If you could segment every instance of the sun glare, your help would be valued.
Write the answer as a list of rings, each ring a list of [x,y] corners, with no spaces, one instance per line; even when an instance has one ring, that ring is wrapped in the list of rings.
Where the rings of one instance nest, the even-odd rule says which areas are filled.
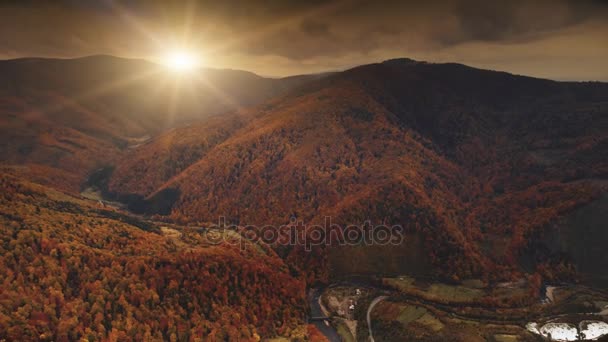
[[[199,61],[193,54],[183,51],[175,51],[170,53],[165,57],[164,64],[171,69],[175,71],[181,72],[191,70],[195,68],[199,65]]]

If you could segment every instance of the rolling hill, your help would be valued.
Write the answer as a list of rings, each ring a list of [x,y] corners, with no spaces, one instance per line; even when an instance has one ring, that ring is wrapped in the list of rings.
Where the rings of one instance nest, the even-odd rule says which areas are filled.
[[[108,56],[93,56],[69,60],[35,58],[0,61],[0,72],[3,76],[0,82],[0,130],[2,134],[0,152],[3,164],[27,165],[29,178],[74,192],[79,190],[88,173],[111,162],[126,150],[167,129],[260,102],[281,93],[314,76],[301,76],[282,79],[267,79],[248,72],[235,70],[202,69],[187,77],[173,74],[163,67],[146,61],[124,59]]]
[[[232,222],[243,225],[286,224],[292,216],[309,223],[322,223],[328,215],[339,225],[358,224],[370,219],[375,224],[399,224],[426,242],[426,249],[414,261],[426,260],[436,266],[436,272],[459,278],[482,274],[498,274],[503,277],[521,270],[521,258],[528,253],[528,238],[564,214],[598,197],[605,190],[608,115],[608,85],[601,83],[564,83],[472,68],[457,64],[435,64],[399,59],[359,67],[306,83],[283,96],[230,117],[168,132],[133,150],[118,162],[108,182],[108,192],[120,197],[135,195],[134,209],[151,214],[167,214],[170,219],[185,222],[209,222],[223,216]]]
[[[199,231],[162,226],[116,212],[110,208],[100,208],[91,202],[5,174],[0,174],[0,258],[2,285],[0,292],[0,337],[7,340],[60,341],[86,340],[157,341],[178,340],[183,341],[206,335],[209,339],[254,341],[264,337],[297,335],[297,328],[304,331],[305,295],[305,282],[292,276],[283,260],[267,248],[257,247],[242,249],[231,243],[213,244]]]

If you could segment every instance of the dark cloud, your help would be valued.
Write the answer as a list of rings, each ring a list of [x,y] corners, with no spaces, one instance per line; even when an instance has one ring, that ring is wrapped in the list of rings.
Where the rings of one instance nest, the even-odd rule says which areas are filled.
[[[461,40],[501,41],[535,36],[576,24],[600,14],[594,11],[601,8],[595,8],[591,2],[579,1],[544,1],[514,0],[506,2],[490,2],[479,0],[459,2],[455,9],[456,15],[459,19]]]
[[[465,61],[478,61],[484,54],[489,59],[513,60],[527,56],[538,58],[550,51],[575,59],[568,47],[574,42],[581,58],[599,58],[608,52],[597,46],[604,43],[588,37],[608,36],[608,1],[562,0],[530,0],[486,1],[482,0],[372,1],[352,0],[322,1],[278,0],[256,1],[243,0],[235,1],[98,0],[16,1],[0,1],[0,53],[5,57],[30,55],[71,56],[96,53],[110,53],[124,56],[145,57],[156,54],[163,46],[184,44],[200,48],[221,63],[229,60],[237,64],[239,59],[244,61],[243,68],[252,65],[263,66],[265,73],[273,73],[273,65],[264,66],[264,61],[279,61],[292,72],[313,70],[317,68],[343,66],[398,54],[432,59],[455,58]],[[488,51],[497,51],[497,44],[502,52],[500,56],[490,56]]]
[[[313,37],[326,36],[330,35],[329,29],[329,25],[330,24],[311,20],[303,20],[300,26],[303,32],[308,34]]]

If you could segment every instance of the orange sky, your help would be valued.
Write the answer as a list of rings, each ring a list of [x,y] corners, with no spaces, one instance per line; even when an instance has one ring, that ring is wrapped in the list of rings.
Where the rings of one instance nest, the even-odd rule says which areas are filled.
[[[608,80],[608,5],[605,1],[537,0],[486,1],[476,0],[434,1],[299,1],[293,0],[241,1],[81,0],[40,1],[32,0],[0,2],[0,57],[5,59],[28,56],[71,57],[95,54],[109,54],[126,57],[156,59],[176,47],[190,49],[203,56],[206,66],[250,70],[262,75],[274,76],[335,70],[396,57],[405,57],[436,62],[459,62],[479,67],[555,79],[572,80]]]

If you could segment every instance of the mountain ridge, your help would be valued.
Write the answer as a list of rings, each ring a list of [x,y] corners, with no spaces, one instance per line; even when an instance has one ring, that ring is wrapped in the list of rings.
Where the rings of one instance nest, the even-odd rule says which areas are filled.
[[[517,270],[517,255],[525,252],[525,236],[538,230],[560,214],[596,198],[598,189],[568,182],[577,169],[585,168],[589,171],[581,179],[603,177],[607,164],[594,157],[577,166],[572,163],[585,153],[599,154],[604,148],[607,93],[605,84],[575,84],[523,77],[451,64],[405,63],[396,61],[363,66],[307,83],[278,98],[252,109],[243,123],[226,138],[159,183],[157,190],[138,192],[150,202],[163,201],[167,190],[178,191],[169,219],[202,222],[222,216],[238,224],[285,224],[293,216],[310,223],[322,222],[325,216],[332,216],[338,224],[357,224],[369,219],[377,223],[406,224],[413,231],[421,232],[435,249],[431,258],[436,264],[448,262],[450,254],[460,255],[460,260],[451,259],[449,269],[460,276],[479,274],[497,268],[508,274]],[[546,129],[546,120],[562,120],[558,127],[573,125],[572,138],[556,142],[569,152],[565,160],[542,164],[538,159],[543,152],[528,151],[528,146],[549,147],[554,134],[552,129]],[[495,205],[518,207],[517,202],[529,196],[539,196],[546,203],[526,209],[541,219],[526,220],[502,218],[486,224],[489,215],[499,209]],[[126,190],[119,172],[110,179],[110,191]],[[481,244],[507,244],[505,251],[482,252]],[[198,132],[203,137],[214,131],[212,126]],[[571,115],[570,110],[584,113],[584,118]],[[564,198],[564,202],[549,200],[551,196]],[[467,87],[460,86],[465,80],[471,82]],[[154,162],[146,168],[155,171]],[[504,93],[516,84],[521,86]],[[139,179],[136,172],[130,179]]]
[[[415,257],[433,263],[438,276],[462,278],[486,273],[493,278],[521,272],[518,257],[529,252],[527,240],[562,215],[595,199],[604,191],[594,185],[608,174],[608,166],[601,156],[607,152],[606,133],[608,84],[559,82],[478,69],[455,63],[439,64],[396,59],[323,75],[297,76],[271,91],[271,97],[260,96],[255,104],[225,108],[224,113],[118,144],[97,133],[93,140],[86,125],[116,135],[116,124],[97,114],[101,104],[73,101],[72,93],[54,94],[51,102],[66,101],[75,111],[60,113],[70,125],[45,131],[38,127],[53,127],[32,110],[24,124],[19,114],[10,116],[4,131],[22,133],[26,147],[8,144],[8,165],[26,165],[37,172],[35,180],[77,192],[94,169],[106,167],[102,188],[106,194],[125,201],[137,212],[176,222],[197,224],[215,221],[220,215],[235,224],[280,225],[295,217],[308,223],[320,223],[330,215],[338,225],[356,224],[369,220],[377,224],[402,224],[428,247]],[[326,250],[303,258],[297,247],[291,247],[281,253],[305,271],[304,259],[320,267],[307,276],[311,281],[327,279]],[[18,103],[47,98],[34,91],[31,97],[2,97],[8,109]],[[248,81],[224,80],[247,93],[251,87]],[[159,123],[146,117],[145,124],[153,126]],[[238,98],[238,92],[226,90],[225,94]],[[212,106],[227,100],[220,95]],[[192,105],[201,97],[194,94]],[[540,263],[555,262],[551,257]]]
[[[282,80],[267,79],[245,71],[206,69],[202,79],[195,78],[181,80],[163,67],[147,61],[127,59],[108,56],[91,56],[77,59],[47,59],[41,58],[0,61],[0,71],[5,76],[0,82],[0,109],[5,117],[0,129],[3,133],[2,162],[10,164],[30,163],[32,178],[76,193],[89,172],[111,163],[128,148],[167,129],[254,104],[279,94],[307,80],[307,76]],[[43,175],[49,172],[72,179],[68,185]]]

